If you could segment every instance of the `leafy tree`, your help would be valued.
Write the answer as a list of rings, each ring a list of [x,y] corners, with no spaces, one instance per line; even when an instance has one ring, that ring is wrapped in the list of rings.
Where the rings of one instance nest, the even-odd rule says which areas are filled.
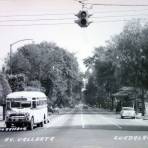
[[[0,105],[4,106],[3,107],[3,119],[5,119],[5,113],[6,101],[6,97],[11,91],[11,89],[7,80],[4,74],[0,73],[0,89],[1,87],[0,94]]]
[[[143,104],[144,104],[144,89],[148,88],[148,25],[142,26],[139,20],[133,20],[128,22],[125,26],[123,30],[120,34],[113,37],[108,41],[106,42],[106,46],[95,49],[94,55],[91,57],[87,58],[84,62],[87,67],[93,71],[92,74],[88,75],[88,79],[92,79],[92,75],[96,80],[96,84],[95,82],[94,86],[97,86],[97,88],[101,88],[102,92],[104,92],[103,96],[110,96],[106,94],[111,94],[111,93],[116,91],[123,86],[132,86],[136,88],[141,88],[141,96]],[[93,84],[88,83],[88,85],[92,85]],[[105,99],[104,97],[103,100]]]
[[[56,105],[60,105],[62,102],[64,106],[65,105],[70,104],[74,99],[74,94],[79,94],[80,97],[80,91],[78,92],[73,91],[73,88],[81,81],[79,77],[79,72],[77,60],[72,53],[70,53],[64,49],[59,47],[55,44],[51,43],[43,42],[39,44],[32,44],[24,46],[20,48],[19,48],[17,52],[13,54],[12,59],[12,70],[13,74],[21,74],[19,73],[25,74],[25,75],[28,79],[28,83],[30,86],[29,82],[31,81],[35,81],[34,82],[38,81],[42,84],[40,85],[45,88],[45,92],[48,96],[55,104]],[[7,60],[7,66],[9,69],[9,57]],[[9,70],[8,68],[8,72],[9,74]]]

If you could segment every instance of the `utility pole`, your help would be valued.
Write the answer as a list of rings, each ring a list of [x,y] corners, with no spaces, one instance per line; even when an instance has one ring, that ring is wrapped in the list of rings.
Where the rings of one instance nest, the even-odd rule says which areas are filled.
[[[33,42],[33,39],[23,39],[19,40],[10,44],[10,72],[11,76],[13,72],[12,69],[12,49],[13,45],[17,44],[18,43],[24,41],[28,41],[26,40],[30,41],[29,40]]]

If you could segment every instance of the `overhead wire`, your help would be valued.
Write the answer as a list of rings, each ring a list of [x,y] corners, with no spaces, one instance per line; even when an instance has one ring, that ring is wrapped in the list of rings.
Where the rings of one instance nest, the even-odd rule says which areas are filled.
[[[136,9],[138,10],[134,9],[132,10],[116,10],[102,11],[95,11],[94,13],[98,14],[99,12],[99,14],[104,13],[117,13],[115,12],[120,13],[126,12],[124,13],[129,12],[136,12],[141,11],[139,12],[144,11],[148,11],[148,9]]]
[[[97,16],[95,18],[95,16],[91,18],[99,19],[102,18],[110,18],[114,17],[112,18],[117,17],[130,17],[142,15],[145,16],[146,15],[147,18],[148,16],[148,14],[132,14],[134,15],[121,15],[123,16],[116,15],[102,16]]]
[[[47,16],[52,15],[50,16],[55,16],[59,15],[60,16],[65,15],[63,16],[68,15],[73,15],[73,13],[43,13],[39,14],[18,14],[4,15],[0,15],[0,17],[26,17],[39,16]]]
[[[18,14],[4,15],[0,15],[0,21],[1,23],[16,22],[20,22],[20,24],[0,24],[0,26],[36,26],[55,25],[74,24],[74,21],[69,23],[65,22],[61,22],[62,21],[69,20],[75,20],[75,18],[69,17],[60,17],[62,16],[69,15],[73,15],[74,17],[74,13],[73,13],[67,12],[69,13],[49,13],[31,14]],[[111,20],[113,18],[118,18],[132,17],[142,15],[143,17],[147,17],[148,14],[133,14],[127,15],[129,14],[123,14],[122,16],[120,15],[113,15],[97,16],[93,16],[90,18],[95,19],[110,19],[110,20],[102,20],[93,22],[93,23],[98,22],[116,22],[125,21],[129,21],[129,19],[124,19]],[[88,4],[94,5],[107,6],[142,6],[148,6],[148,5],[138,5],[120,4],[112,4],[94,3],[85,3]],[[95,14],[102,13],[109,13],[120,12],[130,12],[147,11],[148,9],[144,9],[140,10],[126,10],[108,11],[100,11],[94,12]],[[30,18],[21,18],[5,19],[1,20],[1,18],[7,18],[11,17],[28,17]],[[47,17],[52,16],[56,16],[56,18],[37,18],[39,17],[43,17],[43,16]],[[40,23],[26,23],[25,25],[25,22],[36,22],[38,21]],[[50,21],[54,23],[44,23],[48,21]],[[147,18],[142,18],[142,20],[147,20]],[[29,17],[37,17],[35,19]],[[53,22],[54,21],[60,21],[60,22]]]
[[[16,27],[19,26],[17,27],[21,26],[19,27],[23,26],[21,27],[26,26],[30,27],[33,26],[46,26],[53,25],[51,26],[64,25],[74,25],[74,23],[37,23],[33,24],[2,24],[4,25],[0,24],[0,27]],[[97,24],[96,23],[98,24],[99,23],[105,23],[120,22],[126,22],[132,20],[130,19],[117,19],[115,20],[101,20],[93,22],[93,23]],[[144,18],[139,19],[141,20],[148,21],[148,19]]]
[[[43,26],[56,25],[66,25],[75,24],[73,23],[36,23],[34,24],[0,24],[0,27],[12,27],[19,26],[17,27],[22,26],[29,26],[27,27],[32,26]]]
[[[84,3],[86,4],[98,6],[113,6],[126,7],[130,7],[128,6],[133,7],[148,7],[148,4],[119,4],[105,3],[92,3],[86,2],[88,3]]]
[[[45,13],[31,14],[16,14],[4,15],[0,15],[0,17],[33,17],[36,16],[34,17],[43,16],[61,16],[70,15],[74,15],[74,13],[70,12],[66,13]],[[115,10],[105,11],[96,11],[93,13],[112,13],[119,12],[117,13],[128,12],[133,12],[137,11],[135,12],[141,11],[139,12],[144,11],[148,11],[148,9],[143,9],[137,10],[139,9],[135,10],[117,10],[113,11]]]
[[[115,20],[100,20],[93,23],[105,23],[118,22],[127,22],[131,20],[132,19],[119,19]],[[139,20],[148,21],[148,17],[146,20],[146,18],[142,18]]]
[[[39,21],[56,21],[69,20],[73,20],[76,18],[37,18],[35,19],[16,19],[4,20],[0,20],[0,22],[31,22],[36,21],[34,22]],[[108,15],[102,16],[92,16],[91,18],[97,19],[106,18],[122,17],[131,17],[141,15],[147,17],[148,15],[148,14],[134,14],[136,15],[132,14],[134,15],[124,15],[126,16],[122,15],[123,16],[119,15],[110,15],[106,16]]]
[[[54,21],[67,20],[72,20],[75,18],[45,18],[41,19],[43,18],[40,18],[36,19],[19,19],[5,20],[0,20],[0,22],[28,22],[32,21],[30,22],[37,21],[52,21],[50,20]]]

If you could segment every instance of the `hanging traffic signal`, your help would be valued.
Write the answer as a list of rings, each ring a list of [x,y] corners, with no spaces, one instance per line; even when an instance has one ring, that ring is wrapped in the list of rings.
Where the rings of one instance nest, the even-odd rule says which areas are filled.
[[[81,27],[88,27],[89,24],[93,22],[91,22],[87,19],[92,15],[88,14],[88,11],[84,10],[81,11],[80,10],[78,14],[75,15],[78,17],[78,20],[75,20],[75,24],[76,23]]]

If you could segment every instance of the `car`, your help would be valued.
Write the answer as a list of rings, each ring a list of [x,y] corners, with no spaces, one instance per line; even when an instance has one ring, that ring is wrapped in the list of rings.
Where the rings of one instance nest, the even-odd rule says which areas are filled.
[[[120,113],[122,119],[125,118],[130,118],[135,119],[136,115],[136,113],[133,107],[122,107],[122,109]]]

